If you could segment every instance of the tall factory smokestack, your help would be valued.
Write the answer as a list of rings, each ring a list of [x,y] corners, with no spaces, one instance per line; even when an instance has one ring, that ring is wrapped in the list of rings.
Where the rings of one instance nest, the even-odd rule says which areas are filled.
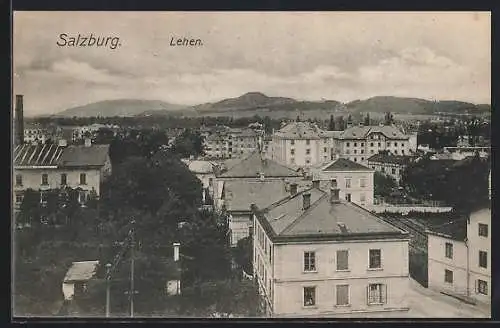
[[[16,144],[23,144],[24,142],[24,131],[23,114],[23,95],[16,95],[15,116],[15,131],[16,141],[15,139]]]

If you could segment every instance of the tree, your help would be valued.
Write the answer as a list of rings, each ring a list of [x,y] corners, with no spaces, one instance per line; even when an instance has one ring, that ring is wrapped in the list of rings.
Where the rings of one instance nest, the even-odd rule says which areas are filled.
[[[182,157],[189,157],[192,155],[196,157],[199,156],[204,155],[204,139],[198,131],[192,131],[189,129],[185,129],[180,135],[176,137],[172,151]]]
[[[374,174],[374,194],[383,197],[391,196],[390,195],[393,190],[397,185],[395,179],[391,177],[377,171]]]
[[[371,124],[369,113],[367,113],[364,119],[364,125],[366,126],[370,126]]]
[[[338,130],[345,130],[346,127],[345,124],[343,116],[339,116],[338,115],[337,120],[336,126]]]
[[[301,116],[297,115],[296,120],[296,122],[300,122],[301,120],[300,121],[300,117]]]
[[[335,120],[333,114],[332,116],[331,114],[329,123],[328,128],[328,130],[331,131],[335,131]]]
[[[244,270],[248,274],[252,274],[253,270],[253,241],[251,236],[249,236],[239,240],[235,249],[235,260],[239,267]]]
[[[386,125],[389,125],[393,123],[394,121],[393,116],[390,112],[386,112],[385,114],[384,121]]]

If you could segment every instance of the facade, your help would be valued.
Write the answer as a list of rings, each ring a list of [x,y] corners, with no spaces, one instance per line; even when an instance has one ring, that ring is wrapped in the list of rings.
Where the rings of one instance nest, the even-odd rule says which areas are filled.
[[[382,151],[396,155],[408,155],[417,150],[410,147],[410,136],[404,134],[396,127],[392,125],[365,126],[360,125],[348,128],[341,134],[340,141],[340,156],[362,164],[366,165],[368,158]],[[412,142],[412,147],[415,147]]]
[[[286,125],[272,135],[271,146],[272,154],[270,158],[284,165],[291,167],[309,167],[323,163],[332,160],[335,153],[335,140],[334,136],[339,135],[341,131],[324,131],[312,123],[306,122],[293,122]]]
[[[206,133],[205,144],[205,152],[207,158],[216,158],[220,159],[244,157],[258,149],[260,134],[254,130],[249,128],[239,128],[215,127],[211,134]]]
[[[413,160],[415,157],[411,156],[399,155],[395,155],[388,153],[379,153],[372,156],[368,159],[367,165],[374,170],[382,173],[387,176],[394,178],[399,185],[404,171]]]
[[[327,190],[333,185],[338,186],[340,193],[339,197],[347,201],[356,203],[361,206],[368,205],[373,205],[374,201],[374,170],[362,165],[343,158],[339,158],[322,166],[313,172],[313,181],[319,181],[320,188]]]
[[[16,146],[14,153],[14,202],[17,206],[22,202],[23,192],[28,189],[39,190],[41,203],[45,197],[43,191],[64,187],[77,188],[81,189],[80,198],[83,203],[90,191],[95,192],[99,197],[101,182],[111,174],[111,164],[109,156],[109,145],[92,145],[88,142],[84,145],[79,146],[41,145],[31,145],[25,144]]]
[[[257,279],[264,306],[268,315],[276,317],[311,317],[351,313],[408,310],[405,295],[410,285],[408,243],[408,233],[393,226],[355,204],[338,199],[339,190],[335,188],[328,193],[314,188],[287,197],[265,209],[254,207],[253,258],[254,275]]]
[[[87,291],[87,283],[95,276],[99,261],[83,261],[81,262],[73,262],[71,266],[67,272],[64,278],[62,286],[63,295],[65,300],[71,300]]]
[[[448,227],[446,233],[440,232],[438,228],[428,232],[428,267],[429,287],[449,294],[463,297],[480,304],[491,304],[491,212],[490,208],[485,208],[472,213],[466,223],[460,220]]]

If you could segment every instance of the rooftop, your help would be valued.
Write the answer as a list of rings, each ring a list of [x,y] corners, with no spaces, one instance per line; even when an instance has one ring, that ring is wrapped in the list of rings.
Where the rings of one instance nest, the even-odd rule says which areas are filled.
[[[465,241],[467,234],[467,221],[463,219],[449,218],[446,221],[434,222],[426,224],[426,228],[428,233],[459,241]]]
[[[221,177],[247,178],[258,178],[260,173],[264,173],[264,177],[299,177],[301,175],[293,170],[270,159],[263,158],[261,154],[258,151],[254,152],[244,159],[238,162],[228,169],[228,171],[222,174]]]
[[[84,261],[80,262],[73,262],[72,265],[67,272],[64,279],[64,282],[84,281],[88,281],[95,275],[99,261]]]
[[[261,180],[249,181],[234,180],[224,182],[225,197],[228,211],[250,211],[250,205],[253,204],[261,208],[268,206],[277,201],[289,195],[284,182],[280,180],[269,180],[259,181]]]
[[[46,145],[34,145],[24,144],[16,146],[14,150],[14,165],[18,167],[35,166],[48,166],[69,167],[92,166],[101,166],[105,164],[109,151],[109,145],[92,145],[88,147],[83,145],[62,147],[54,144]]]
[[[355,126],[348,128],[342,133],[341,138],[344,139],[366,139],[367,136],[373,133],[378,133],[383,134],[386,138],[393,139],[408,139],[408,136],[402,133],[402,131],[395,126],[387,125],[380,126],[379,124],[375,126]]]
[[[189,170],[194,173],[205,174],[215,173],[214,172],[215,168],[215,164],[209,161],[198,160],[194,160],[187,163]]]
[[[358,163],[349,160],[344,158],[339,158],[327,164],[322,166],[322,171],[372,171],[372,169]]]
[[[407,165],[411,162],[414,157],[410,156],[399,155],[395,155],[391,153],[387,154],[379,153],[368,158],[368,162],[372,162],[385,163],[403,165]]]
[[[318,127],[314,124],[309,122],[293,122],[288,124],[282,128],[280,130],[276,131],[274,135],[282,138],[291,139],[319,139],[326,136],[326,132]]]
[[[341,200],[330,202],[330,194],[318,189],[313,188],[288,197],[260,211],[256,208],[259,219],[269,231],[273,238],[298,238],[303,240],[305,238],[327,240],[346,239],[344,238],[357,239],[365,237],[374,238],[378,236],[397,236],[406,238],[406,232],[390,224],[368,211],[352,203]],[[305,193],[310,193],[310,205],[307,209],[303,208],[303,201]]]

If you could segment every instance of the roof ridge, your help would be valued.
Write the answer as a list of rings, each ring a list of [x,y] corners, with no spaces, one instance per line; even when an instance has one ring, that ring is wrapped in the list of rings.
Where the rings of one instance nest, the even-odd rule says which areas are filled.
[[[280,234],[284,234],[286,233],[299,223],[306,215],[310,213],[310,211],[318,206],[324,198],[328,196],[328,194],[320,189],[318,189],[319,191],[323,193],[323,195],[315,202],[300,215],[293,221],[284,229],[282,230]],[[311,190],[315,188],[312,188],[308,190]],[[305,191],[301,192],[304,193]]]
[[[409,232],[396,226],[380,217],[376,214],[375,214],[363,207],[353,202],[350,202],[348,203],[354,205],[354,209],[355,208],[362,211],[360,212],[364,212],[371,215],[376,220],[380,223],[382,223],[390,226],[398,230],[403,233],[407,233]]]

